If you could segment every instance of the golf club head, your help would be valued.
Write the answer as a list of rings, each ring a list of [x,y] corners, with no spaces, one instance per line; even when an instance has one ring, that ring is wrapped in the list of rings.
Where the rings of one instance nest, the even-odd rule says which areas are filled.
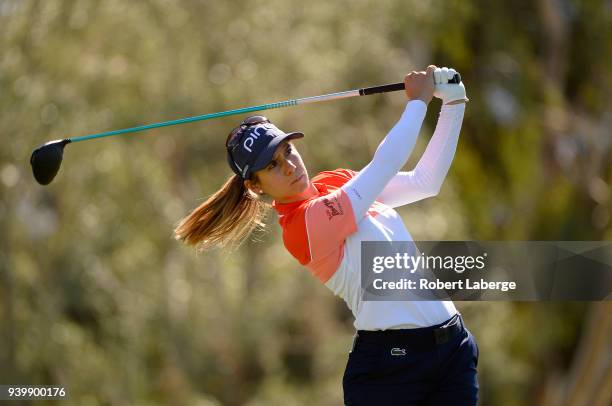
[[[54,140],[40,146],[33,151],[31,157],[30,162],[32,166],[33,174],[37,182],[42,185],[47,185],[53,180],[60,168],[63,157],[63,152],[65,145],[71,142],[69,138],[62,140]]]

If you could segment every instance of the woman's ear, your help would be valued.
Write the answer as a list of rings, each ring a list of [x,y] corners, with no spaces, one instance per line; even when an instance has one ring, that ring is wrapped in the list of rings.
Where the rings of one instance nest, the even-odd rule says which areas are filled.
[[[256,180],[244,180],[244,184],[246,188],[247,188],[251,191],[259,195],[263,195],[263,191],[261,188],[259,184]]]

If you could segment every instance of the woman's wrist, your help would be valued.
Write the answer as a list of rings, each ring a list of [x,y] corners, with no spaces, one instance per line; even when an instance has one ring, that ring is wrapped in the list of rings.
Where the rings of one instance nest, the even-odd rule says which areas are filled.
[[[444,104],[449,105],[465,104],[470,100],[466,98],[466,99],[453,100],[453,101]]]
[[[409,99],[406,105],[406,108],[412,104],[414,106],[416,103],[416,105],[424,107],[425,111],[427,110],[428,105],[423,99],[419,98]],[[417,108],[416,107],[412,107],[415,108]]]
[[[432,95],[428,97],[427,95],[423,95],[415,99],[418,100],[420,100],[424,102],[427,106],[432,99],[433,97],[433,95]]]

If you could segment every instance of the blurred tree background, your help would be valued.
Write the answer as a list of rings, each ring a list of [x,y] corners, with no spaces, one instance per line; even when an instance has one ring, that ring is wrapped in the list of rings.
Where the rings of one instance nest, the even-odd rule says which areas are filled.
[[[612,4],[609,0],[468,1],[374,0],[329,1],[111,0],[0,0],[0,367],[0,383],[64,385],[71,392],[68,404],[323,405],[342,404],[341,380],[353,334],[352,317],[342,300],[334,297],[284,251],[275,213],[268,215],[269,230],[232,252],[197,253],[172,239],[174,225],[232,175],[224,156],[224,136],[242,117],[231,117],[68,146],[62,168],[53,184],[43,187],[33,181],[28,160],[32,149],[46,141],[247,106],[398,81],[407,73],[432,63],[461,71],[470,99],[455,162],[439,196],[399,209],[415,239],[498,240],[611,240]],[[457,302],[480,347],[481,405],[568,404],[609,404],[612,394],[612,307],[607,303],[559,303]],[[311,173],[345,166],[359,171],[401,113],[406,97],[392,94],[266,112],[283,129],[304,131],[308,136],[298,143]],[[433,101],[417,148],[407,168],[416,162],[435,125],[440,101]]]

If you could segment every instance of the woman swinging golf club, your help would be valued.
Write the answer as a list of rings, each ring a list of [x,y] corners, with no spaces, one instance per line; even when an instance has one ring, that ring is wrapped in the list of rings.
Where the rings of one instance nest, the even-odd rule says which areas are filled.
[[[465,327],[461,316],[451,301],[364,301],[360,294],[361,241],[413,241],[394,208],[437,195],[454,157],[467,99],[464,85],[447,83],[457,73],[452,69],[432,67],[425,72],[413,72],[406,75],[404,81],[408,102],[400,119],[379,145],[370,163],[357,173],[346,168],[322,172],[311,178],[292,140],[304,137],[301,132],[284,133],[262,116],[249,117],[229,134],[226,142],[228,163],[235,174],[210,198],[181,221],[175,231],[176,238],[188,244],[203,247],[222,246],[243,240],[261,221],[267,204],[258,198],[264,193],[273,199],[272,206],[277,211],[286,249],[316,277],[337,295],[343,298],[355,316],[356,336],[343,379],[344,397],[346,405],[391,405],[432,404],[475,405],[478,397],[477,370],[478,348],[471,334]],[[414,146],[432,96],[440,98],[443,104],[433,136],[414,170],[400,173]]]

